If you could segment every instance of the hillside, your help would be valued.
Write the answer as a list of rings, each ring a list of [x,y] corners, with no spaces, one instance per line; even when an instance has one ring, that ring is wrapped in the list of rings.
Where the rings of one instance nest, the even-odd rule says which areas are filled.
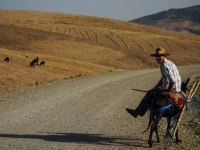
[[[155,59],[149,56],[152,53],[154,53],[154,48],[162,46],[171,54],[170,59],[178,65],[200,64],[200,60],[199,56],[200,52],[200,37],[198,36],[179,33],[154,27],[147,26],[133,23],[110,19],[70,14],[34,11],[8,10],[0,10],[1,19],[0,22],[0,61],[1,59],[0,66],[1,73],[0,80],[0,89],[15,87],[55,80],[66,78],[66,79],[78,76],[95,74],[103,72],[118,71],[137,69],[153,68],[157,66]],[[39,57],[39,61],[43,60],[46,62],[45,66],[35,66],[35,68],[29,67],[29,63],[37,56]],[[10,63],[3,62],[5,57],[10,57]]]
[[[132,22],[149,25],[157,27],[162,28],[168,29],[180,32],[192,33],[195,34],[200,35],[200,5],[195,5],[195,6],[179,9],[171,9],[167,10],[154,14],[146,16],[136,19],[129,21]]]

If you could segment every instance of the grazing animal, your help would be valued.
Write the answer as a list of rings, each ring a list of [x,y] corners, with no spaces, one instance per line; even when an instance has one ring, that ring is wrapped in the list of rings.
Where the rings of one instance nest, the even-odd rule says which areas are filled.
[[[7,56],[4,60],[4,62],[9,62],[10,60],[9,56],[8,58]]]
[[[30,62],[30,67],[33,67],[34,69],[36,63],[38,65],[39,58],[37,56],[35,59]]]
[[[45,65],[45,61],[41,61],[40,64],[40,66],[44,66]]]
[[[30,67],[33,67],[34,69],[35,65],[35,61],[31,61],[30,63]]]
[[[182,109],[178,109],[175,105],[172,104],[170,98],[167,96],[160,93],[156,93],[158,94],[153,95],[151,100],[149,104],[150,109],[150,113],[149,122],[147,129],[143,132],[146,132],[149,128],[151,126],[149,138],[148,143],[150,148],[151,147],[153,146],[152,141],[152,136],[154,131],[155,131],[157,139],[157,142],[161,142],[160,141],[158,133],[158,128],[157,126],[159,122],[162,117],[166,117],[167,119],[167,133],[169,133],[170,126],[171,120],[172,116],[173,117],[180,112],[181,112]],[[182,87],[181,88],[182,92],[186,93],[187,89],[187,85],[189,82],[190,78],[188,78],[187,81],[182,83]],[[178,129],[175,134],[176,138],[176,143],[181,142],[181,141],[178,137]],[[153,121],[153,125],[152,123]]]
[[[38,65],[39,60],[38,56],[32,61],[36,62],[34,63]]]

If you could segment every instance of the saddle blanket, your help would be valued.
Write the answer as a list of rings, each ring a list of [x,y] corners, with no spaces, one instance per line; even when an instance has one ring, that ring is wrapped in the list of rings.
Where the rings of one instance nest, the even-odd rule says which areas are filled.
[[[180,93],[173,92],[169,92],[170,97],[174,106],[175,106],[179,109],[181,109],[182,108],[184,104],[184,100],[181,95]]]

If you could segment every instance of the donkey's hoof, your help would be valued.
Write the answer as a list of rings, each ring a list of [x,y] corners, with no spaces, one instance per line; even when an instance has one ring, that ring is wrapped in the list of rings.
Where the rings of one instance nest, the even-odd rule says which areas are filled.
[[[150,149],[153,145],[152,142],[148,141],[149,147]]]
[[[176,143],[182,142],[182,140],[178,139],[177,138]]]

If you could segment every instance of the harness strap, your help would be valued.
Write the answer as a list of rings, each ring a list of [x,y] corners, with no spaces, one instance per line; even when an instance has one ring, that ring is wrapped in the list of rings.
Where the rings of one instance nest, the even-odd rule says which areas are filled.
[[[161,108],[155,109],[153,109],[153,112],[162,112],[168,109],[173,105],[170,104]]]

